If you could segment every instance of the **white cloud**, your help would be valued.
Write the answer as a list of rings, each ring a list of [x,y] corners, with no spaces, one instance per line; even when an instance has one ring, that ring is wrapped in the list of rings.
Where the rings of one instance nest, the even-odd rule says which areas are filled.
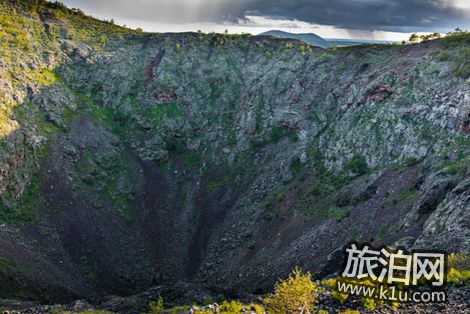
[[[459,8],[464,9],[470,9],[470,0],[454,0],[455,4],[454,5]]]
[[[399,41],[408,39],[411,33],[362,30],[355,30],[326,25],[315,24],[296,20],[274,19],[268,17],[258,16],[249,16],[238,23],[229,22],[221,23],[188,23],[174,24],[147,22],[138,20],[124,19],[119,18],[115,21],[120,24],[125,24],[131,27],[142,27],[145,31],[156,32],[195,32],[199,30],[207,33],[212,32],[223,33],[226,29],[230,34],[250,33],[256,35],[271,30],[276,29],[294,33],[314,33],[322,37],[327,38],[357,39],[366,40],[380,40]]]

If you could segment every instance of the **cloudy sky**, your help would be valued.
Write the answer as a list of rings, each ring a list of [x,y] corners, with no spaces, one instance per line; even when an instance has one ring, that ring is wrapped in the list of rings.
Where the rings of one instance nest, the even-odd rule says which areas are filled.
[[[271,29],[279,29],[296,33],[313,32],[323,37],[338,38],[400,40],[408,38],[411,32],[438,32],[445,33],[458,27],[470,29],[470,0],[61,0],[70,7],[76,7],[98,18],[109,19],[113,18],[117,23],[135,27],[140,27],[147,31],[168,32],[193,31],[201,30],[205,32],[213,31],[222,32],[226,29],[231,33],[249,32],[255,34]]]

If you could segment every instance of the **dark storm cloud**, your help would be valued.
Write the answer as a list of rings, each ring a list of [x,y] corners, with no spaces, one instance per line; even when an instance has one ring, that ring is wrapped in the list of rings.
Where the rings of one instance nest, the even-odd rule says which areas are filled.
[[[333,25],[346,28],[408,31],[417,30],[428,30],[451,27],[470,25],[468,11],[457,8],[455,4],[457,0],[131,0],[65,0],[65,4],[82,8],[88,12],[146,21],[168,23],[179,23],[235,21],[243,19],[248,15],[258,15],[286,19],[295,19],[313,23]]]
[[[294,18],[314,23],[335,25],[350,28],[396,30],[407,30],[411,28],[428,28],[451,27],[455,25],[469,24],[468,12],[458,8],[454,5],[454,1],[444,0],[340,0],[299,0],[295,1],[285,0],[259,0],[251,3],[249,8],[264,15]]]
[[[235,21],[234,17],[241,18],[245,17],[246,5],[254,0],[60,0],[70,7],[77,7],[82,9],[88,13],[104,16],[111,16],[145,21],[149,22],[168,23],[186,23],[209,22],[217,22],[225,20],[230,20]]]

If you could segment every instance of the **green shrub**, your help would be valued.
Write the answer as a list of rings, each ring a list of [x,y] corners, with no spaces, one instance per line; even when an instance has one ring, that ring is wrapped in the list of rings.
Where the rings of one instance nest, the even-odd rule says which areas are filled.
[[[416,165],[419,164],[420,161],[421,160],[415,157],[407,157],[405,160],[405,162],[406,166],[411,167]]]
[[[331,54],[325,53],[321,55],[320,58],[323,61],[328,61],[332,59],[334,57]]]
[[[376,308],[376,303],[374,299],[370,298],[361,298],[361,302],[362,306],[367,309],[372,311],[373,310]]]
[[[204,305],[209,305],[214,303],[214,302],[211,296],[206,295],[205,297],[204,295],[203,304]]]
[[[350,216],[350,210],[349,208],[345,208],[341,209],[334,207],[330,207],[330,208],[328,211],[328,217],[331,217],[335,218],[337,222],[339,222],[346,218]]]
[[[104,311],[94,310],[85,310],[87,311],[77,312],[62,312],[65,314],[113,314],[113,312]],[[62,313],[61,311],[60,313]]]
[[[243,304],[240,303],[240,302],[232,300],[232,301],[229,302],[225,301],[222,304],[219,309],[221,311],[218,313],[224,314],[239,313],[243,311]]]
[[[466,79],[469,77],[470,77],[470,64],[464,63],[466,64],[461,64],[455,67],[453,71],[454,75],[458,77]]]
[[[159,295],[157,299],[149,304],[150,309],[149,314],[160,314],[163,310],[164,303],[163,298]]]
[[[448,51],[444,51],[440,53],[438,57],[438,60],[442,62],[449,61],[451,61],[453,59],[452,55],[447,52]]]
[[[470,76],[470,48],[465,47],[467,48],[462,48],[458,51],[458,55],[456,63],[453,70],[454,75],[466,79]]]
[[[357,175],[363,175],[367,173],[368,171],[368,166],[365,157],[361,155],[355,154],[350,161],[347,162],[346,166],[346,170],[348,170],[352,172]]]
[[[268,308],[268,313],[277,314],[284,314],[288,313],[290,314],[311,313],[315,310],[315,306],[317,302],[319,292],[318,288],[312,280],[310,273],[303,273],[300,268],[296,268],[286,280],[280,280],[276,285],[274,294],[272,298],[267,298],[264,300]]]
[[[290,167],[291,171],[297,174],[304,168],[304,166],[299,159],[294,159],[291,163]]]
[[[297,142],[298,140],[297,132],[294,130],[287,127],[274,127],[271,131],[270,139],[271,143],[275,143],[279,142],[282,138],[287,137],[291,139],[292,141]]]
[[[176,306],[172,308],[168,309],[165,309],[165,313],[172,314],[185,313],[189,313],[191,306],[187,305],[183,306]]]
[[[175,51],[178,52],[179,52],[183,49],[182,48],[180,43],[176,43],[175,47]]]
[[[250,306],[252,311],[253,311],[257,314],[264,314],[265,312],[265,308],[262,306],[258,304],[251,304],[251,306]]]
[[[291,43],[287,43],[284,45],[284,49],[288,50],[293,48],[295,46]]]
[[[452,267],[450,267],[450,268],[447,275],[447,282],[448,284],[457,285],[463,285],[466,283],[470,281],[470,271],[462,271],[462,272]]]
[[[453,32],[448,33],[445,39],[444,44],[446,48],[452,48],[457,47],[463,45],[470,44],[470,33],[468,32],[462,31],[461,29],[457,29]]]
[[[337,302],[341,304],[345,303],[349,296],[349,294],[344,292],[341,292],[337,290],[337,279],[333,278],[329,278],[331,279],[326,279],[322,281],[322,284],[330,289],[332,294],[333,299]]]
[[[453,253],[448,256],[448,267],[450,268],[454,268],[460,271],[470,271],[470,254],[466,253]]]

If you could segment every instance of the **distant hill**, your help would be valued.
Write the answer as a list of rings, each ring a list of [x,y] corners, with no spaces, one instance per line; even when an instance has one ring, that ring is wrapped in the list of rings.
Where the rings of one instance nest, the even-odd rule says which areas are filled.
[[[365,40],[345,39],[338,39],[328,38],[324,40],[326,40],[334,46],[351,46],[365,44],[388,44],[395,43],[392,41],[370,40]]]
[[[365,44],[383,44],[394,43],[390,41],[370,40],[365,40],[343,39],[335,39],[331,38],[325,39],[313,33],[303,33],[299,34],[293,33],[277,30],[271,30],[258,35],[265,36],[270,36],[280,38],[290,38],[300,40],[305,42],[311,45],[324,48],[330,48],[336,46],[351,46]]]
[[[280,38],[290,38],[300,40],[305,42],[311,45],[324,48],[329,48],[333,46],[333,44],[319,36],[313,33],[308,33],[298,34],[292,33],[276,30],[272,30],[267,32],[265,32],[258,35],[265,36],[270,36]]]

